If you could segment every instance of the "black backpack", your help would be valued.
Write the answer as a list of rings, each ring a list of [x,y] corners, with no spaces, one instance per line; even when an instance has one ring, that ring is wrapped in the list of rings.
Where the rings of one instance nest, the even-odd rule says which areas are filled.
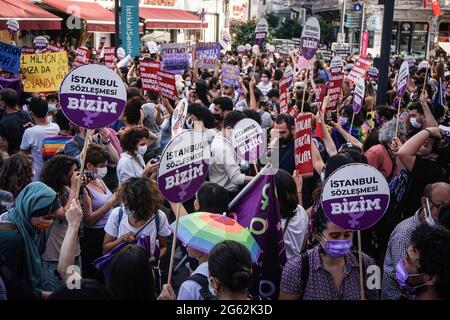
[[[195,282],[201,286],[201,288],[199,292],[203,300],[217,300],[217,297],[210,292],[209,287],[209,282],[207,277],[201,274],[197,273],[192,275],[185,280],[186,281],[191,280]]]
[[[38,300],[38,298],[33,292],[29,285],[24,281],[16,276],[13,272],[10,271],[3,256],[0,256],[0,277],[3,281],[5,286],[7,297],[8,300]]]

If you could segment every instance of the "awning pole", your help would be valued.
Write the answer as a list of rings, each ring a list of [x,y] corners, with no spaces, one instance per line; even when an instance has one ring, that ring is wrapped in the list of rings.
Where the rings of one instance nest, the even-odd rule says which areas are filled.
[[[120,4],[119,0],[115,0],[115,38],[115,50],[117,53],[117,49],[121,46],[120,29],[120,13],[121,7],[120,9]]]

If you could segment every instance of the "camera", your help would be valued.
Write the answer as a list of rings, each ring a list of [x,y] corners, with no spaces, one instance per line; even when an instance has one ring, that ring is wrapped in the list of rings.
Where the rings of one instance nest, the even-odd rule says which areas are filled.
[[[161,156],[155,156],[157,157],[153,158],[150,160],[150,164],[155,164],[159,162],[161,158]]]
[[[93,172],[92,172],[86,171],[88,172],[84,172],[83,174],[86,178],[89,181],[94,180],[95,177],[94,176]]]

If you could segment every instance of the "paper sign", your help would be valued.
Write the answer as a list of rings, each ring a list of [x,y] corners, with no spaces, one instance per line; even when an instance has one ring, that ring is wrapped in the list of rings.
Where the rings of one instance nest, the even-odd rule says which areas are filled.
[[[160,63],[155,61],[149,61],[141,60],[139,65],[140,67],[140,72],[142,83],[142,87],[144,90],[148,90],[150,91],[159,93],[160,91],[158,83],[158,77],[157,73],[160,68]]]
[[[348,43],[334,43],[332,47],[332,51],[334,51],[336,55],[341,57],[342,59],[346,59],[347,57],[350,53],[350,47]]]
[[[149,41],[148,43],[147,41],[147,46],[150,54],[153,54],[157,52],[158,51],[157,44],[153,41]]]
[[[292,67],[293,66],[288,65],[285,69],[284,76],[286,80],[286,86],[289,87],[291,86],[293,80],[294,74]]]
[[[240,85],[239,81],[240,79],[240,71],[239,67],[231,64],[226,63],[222,63],[222,81],[224,85],[228,85],[233,86],[237,89]]]
[[[24,76],[23,87],[24,85],[24,92],[47,92],[58,91],[62,82],[68,71],[68,60],[66,52],[58,52],[56,53],[34,54],[22,55],[20,65],[21,70]]]
[[[320,26],[318,20],[314,17],[310,17],[305,24],[302,31],[301,42],[301,48],[302,54],[307,60],[311,60],[315,55],[318,49],[320,41]]]
[[[252,48],[252,53],[257,55],[261,54],[260,53],[259,45],[255,44]]]
[[[117,67],[120,68],[118,69],[126,67],[132,64],[133,62],[133,57],[132,59],[131,55],[128,55],[125,57],[117,63]]]
[[[47,47],[48,50],[52,52],[60,52],[65,51],[65,48],[63,46],[59,46],[54,44],[49,43]]]
[[[117,57],[119,60],[119,61],[125,58],[126,56],[125,50],[121,47],[120,46],[117,50]]]
[[[232,41],[232,39],[229,33],[225,31],[222,32],[222,37],[220,41],[219,42],[221,47],[225,50],[228,48]]]
[[[101,37],[99,43],[98,53],[100,54],[101,53],[104,46],[106,42],[106,37]]]
[[[397,81],[397,96],[402,98],[406,90],[407,85],[409,78],[409,66],[407,61],[404,61],[401,66],[398,74]]]
[[[255,162],[264,154],[266,143],[266,138],[265,133],[261,126],[255,121],[251,119],[243,119],[236,124],[233,130],[232,135],[232,143],[234,150],[239,159],[252,163]]]
[[[328,90],[328,94],[329,98],[327,110],[334,110],[336,107],[341,94],[344,75],[343,70],[343,62],[341,56],[335,56],[331,62],[330,67],[330,78]]]
[[[3,71],[6,71],[12,73],[18,73],[20,64],[21,50],[19,47],[2,42],[0,42],[0,66]]]
[[[35,49],[30,47],[25,47],[27,46],[23,47],[22,48],[22,54],[33,54],[35,53]]]
[[[218,60],[220,60],[220,43],[210,42],[212,43],[198,43],[195,48],[195,60],[198,60],[197,67],[205,69],[214,69]]]
[[[187,130],[173,137],[166,147],[162,155],[158,171],[158,186],[164,198],[171,202],[180,203],[193,197],[205,180],[208,172],[208,167],[210,156],[210,150],[207,137],[202,132],[193,130]]]
[[[326,83],[319,83],[317,84],[316,85],[315,94],[317,106],[317,110],[321,110],[324,99],[326,95],[327,90],[327,86]]]
[[[105,47],[104,50],[104,60],[105,66],[106,66],[111,69],[114,69],[115,53],[115,48],[113,47]]]
[[[105,128],[118,119],[124,110],[127,99],[127,94],[124,82],[118,74],[106,66],[99,64],[91,64],[81,66],[72,70],[64,79],[59,92],[59,97],[61,108],[65,115],[70,121],[79,126],[88,129],[98,129]]]
[[[176,100],[178,97],[177,93],[175,75],[169,72],[158,70],[157,73],[158,85],[160,89],[162,96],[167,98],[171,100]]]
[[[367,53],[369,38],[369,33],[366,31],[365,30],[362,34],[362,38],[361,43],[362,45],[361,50],[360,57],[364,59],[367,57]]]
[[[312,127],[312,114],[303,114],[297,116],[295,120],[295,160],[296,170],[298,174],[305,174],[313,172],[312,155],[311,151]]]
[[[18,21],[14,19],[11,19],[7,21],[7,28],[10,33],[16,33],[20,28],[19,23]]]
[[[268,32],[268,23],[266,19],[260,19],[257,24],[255,30],[255,40],[256,44],[260,45],[263,43],[267,36]]]
[[[368,71],[368,76],[372,79],[377,79],[378,77],[378,73],[379,75],[378,69],[374,67],[370,67]]]
[[[246,50],[245,46],[243,45],[239,45],[237,48],[238,53],[241,54],[245,52]]]
[[[414,67],[414,66],[416,62],[416,60],[414,56],[408,55],[409,56],[405,56],[404,60],[407,61],[410,68]]]
[[[365,82],[364,78],[360,78],[357,83],[355,88],[353,102],[353,113],[358,114],[363,106],[365,93]]]
[[[247,43],[245,46],[245,49],[248,51],[252,50],[252,46],[251,45]]]
[[[364,79],[368,70],[370,66],[370,62],[364,59],[360,58],[355,62],[355,63],[352,69],[348,75],[347,76],[348,80],[356,83],[360,77]]]
[[[174,110],[171,121],[172,127],[172,136],[175,136],[181,133],[184,129],[184,127],[187,115],[188,106],[189,104],[186,98],[183,98],[178,104]]]
[[[361,230],[369,228],[374,225],[382,218],[385,213],[389,203],[390,195],[389,185],[383,175],[376,169],[369,165],[360,163],[353,163],[339,168],[331,174],[325,182],[322,192],[322,207],[326,215],[333,223],[346,230]]]
[[[176,43],[171,43],[167,44],[161,44],[162,54],[162,62],[163,70],[176,74],[180,74],[189,68],[189,59],[187,51],[185,44],[181,43],[180,44]]]
[[[282,113],[286,113],[286,115],[289,111],[288,98],[287,94],[288,92],[287,81],[284,77],[280,80],[279,84],[280,88],[280,112]]]
[[[42,36],[37,36],[39,37],[35,37],[33,43],[36,49],[42,50],[46,48],[48,44],[48,41],[46,37]]]
[[[85,47],[79,47],[77,50],[77,55],[73,64],[73,67],[77,67],[81,65],[85,65],[89,63],[90,55],[91,53],[89,49]]]

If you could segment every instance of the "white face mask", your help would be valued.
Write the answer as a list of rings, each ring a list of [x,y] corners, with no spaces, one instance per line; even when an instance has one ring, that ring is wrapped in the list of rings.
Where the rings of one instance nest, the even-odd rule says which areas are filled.
[[[434,227],[436,226],[436,223],[431,214],[430,203],[429,205],[429,200],[430,199],[426,198],[426,202],[427,208],[428,209],[424,210],[425,214],[425,218],[426,222],[429,226]]]
[[[99,179],[103,179],[107,174],[108,170],[107,167],[98,167],[97,170],[97,174],[96,172],[95,177]]]
[[[53,112],[57,110],[57,105],[55,104],[48,104],[48,108],[49,112]]]
[[[138,146],[138,151],[137,149],[138,154],[141,154],[139,155],[144,156],[147,151],[147,146],[145,145],[143,146]]]
[[[421,126],[420,122],[419,124],[416,118],[410,118],[410,124],[415,128],[420,128]]]
[[[192,82],[191,84],[191,81],[185,81],[185,85],[187,88],[191,86]]]

